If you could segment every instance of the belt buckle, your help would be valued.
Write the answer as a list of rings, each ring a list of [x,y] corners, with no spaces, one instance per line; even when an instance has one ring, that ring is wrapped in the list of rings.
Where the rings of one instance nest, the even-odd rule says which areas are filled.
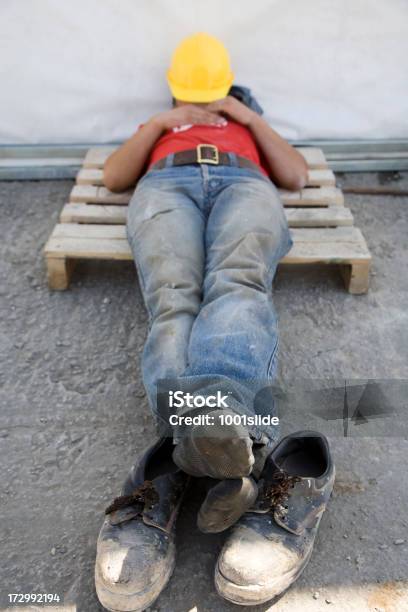
[[[219,165],[219,153],[218,149],[215,145],[207,144],[200,144],[196,146],[197,156],[197,163],[201,163]],[[203,157],[202,147],[211,149],[211,153],[212,157],[209,158]]]

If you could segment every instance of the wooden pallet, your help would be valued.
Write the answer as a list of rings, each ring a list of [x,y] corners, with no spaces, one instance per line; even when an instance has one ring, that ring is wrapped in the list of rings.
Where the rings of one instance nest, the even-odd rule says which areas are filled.
[[[294,242],[292,249],[282,260],[282,264],[300,264],[323,263],[340,265],[347,290],[354,294],[364,293],[368,290],[371,256],[361,231],[353,225],[353,217],[350,210],[344,206],[344,198],[340,189],[336,188],[334,174],[328,167],[323,153],[320,149],[299,147],[309,166],[308,182],[306,187],[298,192],[279,190]],[[44,249],[47,265],[49,288],[62,290],[67,288],[74,263],[79,259],[112,259],[131,260],[132,256],[126,237],[125,230],[127,207],[133,192],[112,193],[103,186],[103,163],[114,149],[110,147],[97,147],[88,151],[70,196],[70,201],[64,206],[60,216],[60,223],[56,225]]]

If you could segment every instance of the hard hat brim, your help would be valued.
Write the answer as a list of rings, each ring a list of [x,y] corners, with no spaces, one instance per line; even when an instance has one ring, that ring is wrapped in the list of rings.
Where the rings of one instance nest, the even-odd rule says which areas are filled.
[[[206,103],[215,101],[226,97],[231,87],[234,78],[232,72],[227,83],[220,87],[205,90],[201,89],[193,89],[180,86],[172,81],[169,75],[167,75],[167,81],[172,94],[175,99],[186,102]]]

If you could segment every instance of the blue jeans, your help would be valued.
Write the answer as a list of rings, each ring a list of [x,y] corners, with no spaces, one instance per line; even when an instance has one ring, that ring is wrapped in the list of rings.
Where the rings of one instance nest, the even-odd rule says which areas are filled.
[[[157,400],[157,386],[160,380],[177,379],[183,389],[206,395],[217,388],[230,394],[232,411],[240,415],[269,414],[274,412],[273,398],[264,393],[266,383],[272,380],[276,371],[278,339],[277,320],[272,301],[271,286],[278,262],[290,249],[292,241],[278,192],[272,182],[259,172],[234,166],[190,165],[173,167],[168,164],[164,169],[149,171],[139,182],[129,206],[127,225],[128,239],[134,256],[144,300],[150,319],[150,328],[143,354],[143,378],[152,411],[158,419],[164,418]],[[278,434],[275,427],[257,424],[247,428],[252,437],[261,442],[276,440]]]

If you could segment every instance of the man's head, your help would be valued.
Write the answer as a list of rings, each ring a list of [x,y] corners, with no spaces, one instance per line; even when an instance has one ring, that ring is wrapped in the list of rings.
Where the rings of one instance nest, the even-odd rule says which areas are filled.
[[[167,73],[167,80],[176,104],[185,103],[200,103],[204,105],[227,96],[233,81],[233,74],[231,70],[229,55],[223,44],[216,38],[204,33],[198,33],[183,40],[173,53],[170,67]]]

